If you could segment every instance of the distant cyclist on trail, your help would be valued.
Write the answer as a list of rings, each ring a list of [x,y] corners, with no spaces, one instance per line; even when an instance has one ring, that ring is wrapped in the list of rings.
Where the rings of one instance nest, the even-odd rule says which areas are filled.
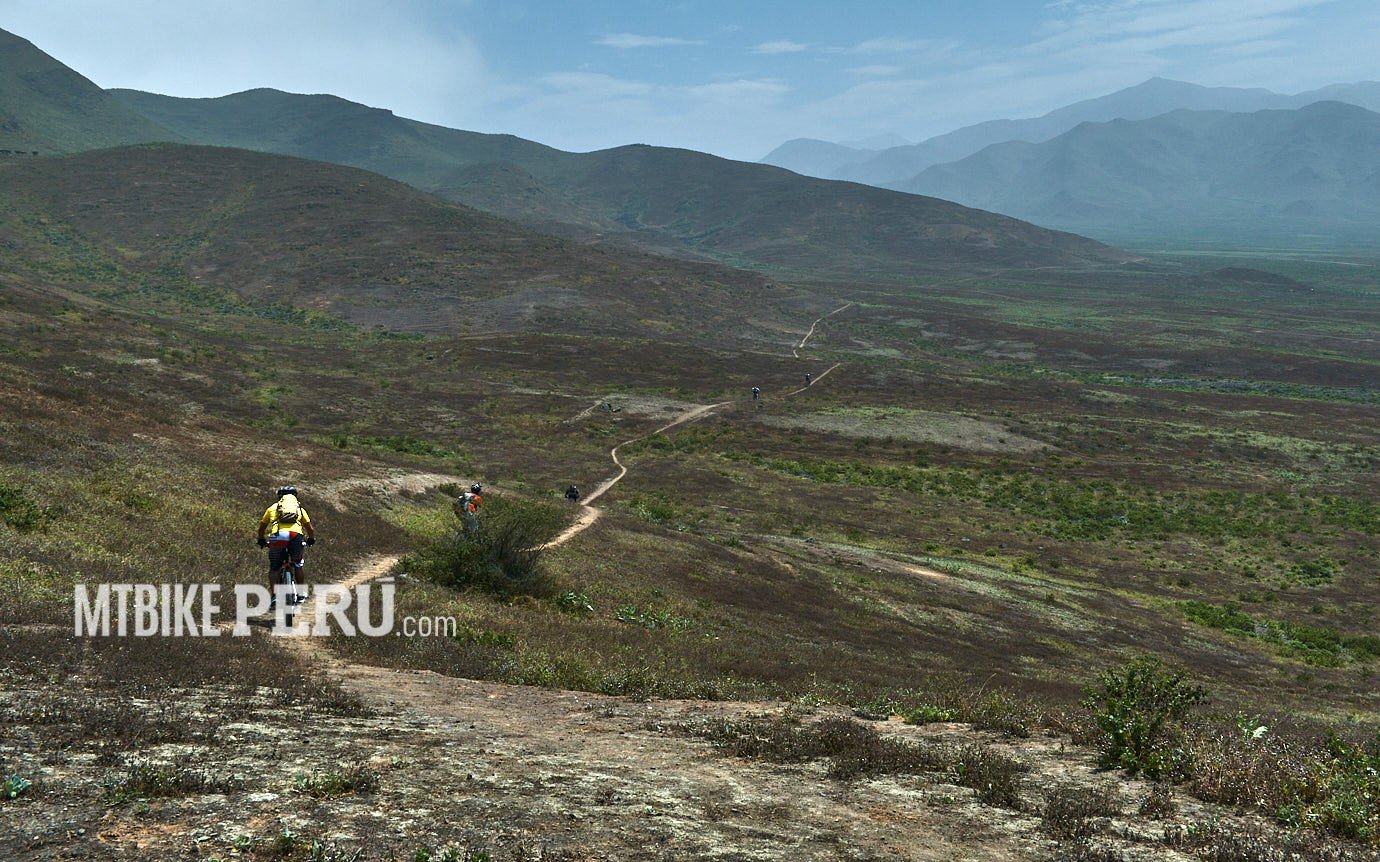
[[[482,485],[476,482],[454,502],[453,508],[468,532],[477,534],[479,530],[479,523],[477,517],[477,510],[483,506]]]
[[[754,386],[751,390],[752,400],[755,402],[759,400],[761,391],[759,387]]]
[[[277,501],[264,511],[258,527],[257,545],[268,548],[269,580],[270,592],[274,594],[270,604],[270,611],[276,606],[276,589],[279,585],[278,573],[286,560],[291,560],[295,585],[304,584],[304,547],[315,543],[314,530],[308,514],[297,499],[297,488],[287,485],[277,489]],[[302,594],[287,597],[288,604],[295,604],[306,599]]]
[[[804,376],[805,384],[807,387],[811,385],[812,377],[811,372],[806,372]]]
[[[580,493],[577,487],[573,484],[566,489],[564,497],[572,503],[578,503]]]

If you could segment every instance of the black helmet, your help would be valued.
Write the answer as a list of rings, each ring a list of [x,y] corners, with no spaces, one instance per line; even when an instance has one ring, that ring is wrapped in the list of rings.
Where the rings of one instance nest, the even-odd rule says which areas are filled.
[[[481,493],[482,487],[480,483],[476,482],[470,486],[470,492],[476,494]]]
[[[295,496],[297,493],[296,487],[292,485],[286,485],[278,488],[276,493],[278,500],[287,495],[291,495]]]

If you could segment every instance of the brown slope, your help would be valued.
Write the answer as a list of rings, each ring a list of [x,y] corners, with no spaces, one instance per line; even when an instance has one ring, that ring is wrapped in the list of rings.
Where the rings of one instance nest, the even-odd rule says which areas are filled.
[[[714,265],[700,265],[602,249],[530,232],[510,222],[437,199],[371,173],[317,162],[229,149],[161,145],[101,151],[10,165],[1,194],[12,207],[52,221],[55,228],[99,250],[112,266],[228,290],[253,303],[285,302],[332,313],[356,323],[406,331],[443,332],[546,327],[623,334],[660,334],[670,330],[750,337],[753,329],[743,321],[750,308],[760,310],[785,292],[760,276]]]

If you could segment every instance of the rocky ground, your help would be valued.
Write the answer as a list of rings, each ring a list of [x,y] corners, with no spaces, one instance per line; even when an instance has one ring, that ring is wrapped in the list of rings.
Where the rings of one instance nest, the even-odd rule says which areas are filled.
[[[511,859],[819,859],[1007,860],[1195,858],[1191,850],[1227,833],[1247,848],[1254,826],[1225,810],[1153,794],[1151,786],[1095,770],[1092,755],[1051,736],[1011,739],[946,722],[920,726],[850,716],[835,707],[772,703],[638,702],[586,693],[504,685],[329,661],[329,672],[367,705],[358,715],[328,714],[292,706],[253,703],[202,739],[158,745],[112,758],[81,750],[51,751],[32,735],[19,734],[4,754],[34,779],[34,788],[0,807],[0,857],[7,859],[422,859],[431,857]],[[788,715],[806,727],[841,718],[889,739],[1006,755],[1025,765],[1012,799],[984,802],[952,772],[831,778],[824,759],[786,765],[735,756],[699,735],[754,717]],[[7,707],[39,693],[10,691]],[[146,764],[143,784],[130,764]],[[1219,859],[1288,857],[1212,855]]]

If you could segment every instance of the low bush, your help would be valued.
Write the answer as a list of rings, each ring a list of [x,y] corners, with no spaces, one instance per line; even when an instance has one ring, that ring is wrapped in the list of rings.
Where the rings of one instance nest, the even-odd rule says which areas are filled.
[[[1151,787],[1150,791],[1138,808],[1138,813],[1142,816],[1156,820],[1174,816],[1178,811],[1178,805],[1170,788],[1163,784],[1157,784]]]
[[[352,763],[342,768],[320,773],[297,775],[294,780],[294,788],[297,792],[311,797],[322,798],[347,794],[372,792],[378,788],[378,774],[363,763]]]
[[[1100,674],[1098,686],[1088,692],[1083,704],[1089,711],[1102,734],[1100,764],[1105,767],[1126,769],[1133,774],[1142,773],[1150,777],[1172,776],[1183,770],[1187,755],[1182,743],[1181,723],[1193,708],[1205,699],[1206,690],[1187,681],[1185,671],[1167,668],[1158,658],[1145,656]]]
[[[1046,800],[1041,813],[1041,826],[1045,832],[1061,840],[1083,840],[1089,838],[1099,830],[1095,818],[1110,818],[1120,814],[1120,807],[1113,792],[1106,788],[1090,788],[1066,787],[1053,790]]]
[[[870,727],[850,719],[832,718],[805,725],[793,719],[761,717],[747,720],[714,722],[686,728],[690,734],[709,739],[715,746],[735,756],[779,763],[801,763],[824,759],[829,760],[829,776],[837,778],[852,778],[866,775],[944,772],[953,769],[957,761],[957,751],[951,746],[940,743],[917,744],[883,737]]]
[[[979,745],[967,745],[959,753],[957,768],[958,784],[975,790],[980,801],[986,804],[1016,809],[1020,802],[1017,779],[1029,768],[1018,760],[988,747]]]
[[[139,799],[174,797],[208,793],[225,793],[240,789],[243,784],[239,780],[224,776],[216,776],[202,770],[190,768],[180,762],[168,765],[155,764],[140,760],[129,764],[123,773],[105,782],[104,795],[107,802],[113,804]]]
[[[1024,764],[996,750],[976,745],[961,748],[934,740],[908,741],[882,736],[872,727],[847,718],[830,718],[805,725],[789,717],[763,718],[715,722],[682,728],[688,733],[709,739],[715,746],[735,756],[781,763],[798,763],[827,760],[829,777],[843,779],[892,774],[911,775],[939,773],[958,785],[976,789],[978,799],[987,804],[1015,807],[1018,803],[1017,778],[1028,769]]]
[[[546,599],[556,597],[557,584],[539,568],[540,546],[550,539],[564,523],[564,514],[561,509],[546,503],[496,498],[486,504],[478,517],[479,529],[473,532],[464,526],[403,560],[402,566],[422,577],[453,589],[478,591],[501,598],[511,598],[523,595]]]
[[[0,521],[20,531],[27,531],[35,529],[41,524],[43,513],[38,504],[20,489],[0,484]]]

